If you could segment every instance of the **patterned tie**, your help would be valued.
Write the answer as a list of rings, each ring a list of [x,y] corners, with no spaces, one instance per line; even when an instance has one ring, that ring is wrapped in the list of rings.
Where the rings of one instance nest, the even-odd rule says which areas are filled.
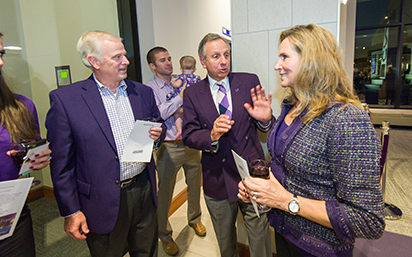
[[[231,112],[229,109],[229,104],[225,89],[223,85],[221,84],[217,84],[219,87],[218,95],[218,99],[219,105],[218,103],[219,110],[219,114],[225,114],[229,116],[229,119],[231,119]]]

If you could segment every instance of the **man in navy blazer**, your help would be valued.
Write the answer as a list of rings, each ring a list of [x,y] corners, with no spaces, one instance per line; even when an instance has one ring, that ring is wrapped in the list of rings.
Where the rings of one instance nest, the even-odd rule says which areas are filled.
[[[269,120],[265,120],[255,115],[255,111],[263,105],[270,105],[271,93],[268,100],[262,96],[259,80],[256,75],[245,73],[230,73],[230,47],[227,41],[217,34],[208,33],[199,44],[198,52],[201,63],[208,73],[207,77],[200,82],[191,86],[184,91],[183,104],[183,138],[186,145],[192,148],[202,150],[203,185],[206,203],[209,210],[219,245],[221,256],[238,256],[235,222],[239,208],[243,216],[248,234],[251,256],[272,256],[270,235],[268,222],[265,213],[258,218],[251,204],[246,204],[238,200],[238,184],[241,179],[236,167],[231,148],[249,162],[255,159],[264,159],[264,154],[257,133],[257,127],[264,131],[268,129],[273,121],[270,107]],[[221,97],[218,92],[221,84],[225,88],[228,105],[226,114],[219,113],[219,102]]]
[[[50,92],[50,101],[51,107],[47,115],[46,124],[50,146],[53,151],[51,169],[54,191],[61,215],[65,217],[64,230],[74,239],[86,239],[92,256],[123,256],[127,250],[132,257],[144,253],[148,256],[157,256],[158,233],[156,208],[157,198],[155,167],[153,157],[149,163],[128,163],[122,162],[123,148],[136,120],[153,118],[157,121],[162,122],[154,97],[152,89],[142,84],[126,80],[128,62],[126,52],[120,38],[109,33],[98,31],[85,32],[79,40],[77,47],[83,62],[94,73],[87,79]],[[160,143],[165,131],[162,127],[151,127],[146,136]]]

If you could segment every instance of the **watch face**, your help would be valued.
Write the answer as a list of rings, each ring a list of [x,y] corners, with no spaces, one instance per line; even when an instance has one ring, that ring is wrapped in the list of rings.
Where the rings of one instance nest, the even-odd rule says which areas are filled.
[[[294,213],[298,212],[299,208],[298,204],[296,202],[292,202],[289,207],[290,207],[290,211]]]
[[[296,200],[292,200],[289,204],[289,211],[293,214],[297,214],[297,213],[299,210],[299,205],[297,201]]]

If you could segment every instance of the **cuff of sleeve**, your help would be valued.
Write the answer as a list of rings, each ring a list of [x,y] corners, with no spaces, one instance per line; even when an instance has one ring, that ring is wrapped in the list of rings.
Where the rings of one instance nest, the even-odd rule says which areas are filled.
[[[266,124],[262,124],[261,122],[257,121],[257,125],[258,125],[261,131],[265,132],[269,131],[270,128],[272,123],[272,120],[271,120]]]
[[[219,147],[219,141],[215,141],[211,143],[212,148],[212,152],[215,153],[218,151]]]
[[[62,217],[66,218],[70,217],[80,212],[80,210],[77,211],[69,215],[65,216]]]
[[[340,203],[337,201],[332,200],[330,201],[326,201],[326,209],[329,219],[334,230],[339,239],[344,240],[347,238],[352,238],[354,234],[354,232],[350,225],[348,218],[345,212],[344,205]]]

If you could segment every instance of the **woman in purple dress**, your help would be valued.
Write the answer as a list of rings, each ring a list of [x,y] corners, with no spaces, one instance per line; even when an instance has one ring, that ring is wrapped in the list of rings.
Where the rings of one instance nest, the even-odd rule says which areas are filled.
[[[275,66],[281,77],[281,86],[288,89],[289,93],[282,103],[282,111],[269,134],[267,144],[272,158],[270,180],[252,178],[239,183],[239,198],[246,202],[253,198],[258,203],[273,207],[268,216],[270,223],[275,229],[277,256],[352,256],[355,238],[377,239],[381,237],[385,228],[383,199],[380,183],[379,161],[381,144],[367,113],[363,109],[353,91],[353,86],[340,61],[340,53],[336,39],[330,32],[319,26],[311,24],[306,26],[296,26],[280,33],[279,59]],[[266,100],[263,90],[251,91],[253,100],[258,104]]]
[[[34,141],[40,138],[38,122],[36,110],[33,102],[24,96],[12,93],[3,78],[1,71],[4,64],[3,59],[5,52],[2,38],[3,34],[0,32],[0,181],[13,180],[19,177],[20,164],[16,162],[14,157],[19,153],[18,146],[21,142],[29,142]],[[0,256],[35,256],[35,249],[31,216],[27,204],[24,205],[16,227],[12,236],[0,241]],[[31,160],[31,169],[35,170],[45,168],[50,162],[50,149],[39,153],[34,160]]]

